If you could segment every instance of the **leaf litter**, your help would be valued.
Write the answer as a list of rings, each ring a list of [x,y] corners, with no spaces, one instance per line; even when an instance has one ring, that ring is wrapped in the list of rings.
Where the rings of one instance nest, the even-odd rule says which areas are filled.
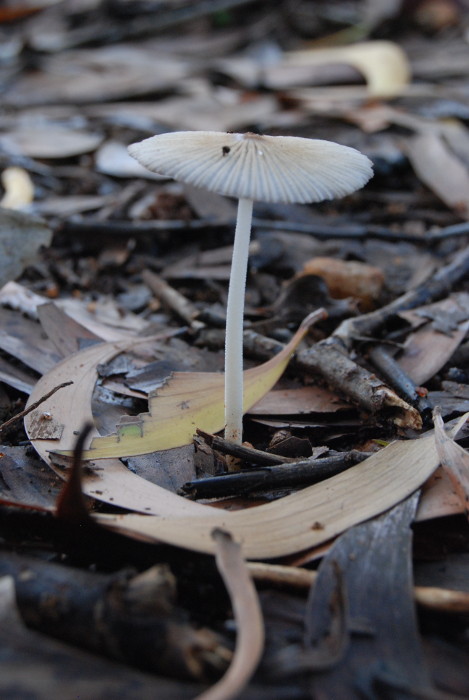
[[[445,12],[426,12],[427,2],[400,11],[398,4],[373,3],[365,11],[340,3],[263,8],[261,3],[190,3],[180,0],[168,7],[120,5],[112,14],[104,3],[58,3],[9,25],[9,62],[1,64],[6,108],[0,113],[5,220],[1,235],[12,254],[3,256],[0,413],[5,425],[0,463],[0,517],[2,541],[38,556],[44,546],[55,554],[65,577],[75,575],[65,564],[121,572],[130,565],[144,572],[158,560],[170,563],[191,625],[212,625],[225,641],[208,676],[193,666],[196,685],[152,675],[150,685],[121,663],[122,688],[133,681],[137,696],[194,697],[210,686],[223,697],[294,697],[321,687],[407,692],[445,692],[466,698],[467,649],[462,631],[467,603],[450,574],[456,566],[467,573],[466,485],[467,339],[467,216],[461,184],[467,179],[467,44],[464,37],[465,9],[442,2]],[[248,376],[256,376],[290,342],[306,313],[324,305],[329,317],[308,331],[273,390],[265,392],[276,376],[254,392],[264,396],[244,418],[247,445],[243,446],[241,476],[252,483],[266,454],[285,455],[278,469],[321,470],[322,464],[360,453],[361,461],[317,484],[254,488],[223,496],[225,457],[214,436],[192,443],[193,425],[178,448],[163,449],[169,429],[140,453],[139,425],[164,419],[150,390],[176,370],[186,403],[195,366],[220,380],[226,286],[234,215],[232,204],[133,169],[125,145],[160,132],[184,129],[249,131],[330,139],[358,148],[373,159],[376,176],[366,189],[344,200],[301,209],[293,205],[259,205],[255,212],[244,338]],[[86,418],[95,421],[96,446],[112,432],[125,438],[113,446],[117,456],[132,442],[135,457],[85,460],[82,485],[94,528],[86,544],[54,502],[57,486],[40,469],[67,481],[72,463],[56,451],[71,450]],[[395,615],[409,609],[409,523],[414,520],[413,567],[420,570],[417,621],[410,617],[415,675],[398,649],[389,672],[379,672],[385,655],[376,598],[394,581]],[[291,573],[306,566],[307,584],[281,583],[268,565],[258,585],[265,622],[229,618],[237,608],[249,609],[241,555],[254,560],[273,558]],[[241,583],[229,602],[212,563],[214,527],[229,532],[238,554],[230,579]],[[305,585],[315,586],[319,560],[335,572],[318,592],[331,602],[331,644],[312,645],[311,630],[324,622],[324,606],[312,593],[306,606]],[[75,380],[25,419],[42,461],[30,458],[18,421],[6,422],[24,407],[26,394],[38,399],[68,380]],[[242,639],[239,685],[217,685],[232,657],[234,624]],[[177,492],[187,478],[193,484],[216,480],[218,497],[193,501]],[[347,273],[354,266],[376,272],[379,285],[358,294]],[[364,676],[357,671],[364,637],[377,664]],[[259,637],[263,625],[267,641],[261,664],[245,639]],[[448,568],[436,587],[424,559]],[[46,681],[48,696],[66,693],[52,672]],[[340,261],[345,277],[332,285],[329,260]],[[354,595],[356,579],[374,590],[364,602]],[[379,554],[372,542],[382,527],[391,534]],[[34,243],[17,232],[16,207]],[[297,280],[309,258],[316,259],[314,273]],[[445,664],[429,628],[445,643]],[[82,695],[95,698],[98,688],[91,680]],[[24,663],[35,669],[39,660],[30,649]],[[70,639],[79,644],[80,630],[69,624]],[[446,424],[436,414],[434,436],[430,414],[437,405]],[[73,670],[86,662],[72,649]],[[224,426],[215,420],[205,427],[211,433]],[[132,381],[151,366],[135,391]],[[394,20],[382,42],[383,21]],[[405,500],[422,487],[420,499]],[[451,425],[461,426],[455,443]],[[358,603],[359,621],[349,610]],[[45,667],[56,668],[50,655]]]

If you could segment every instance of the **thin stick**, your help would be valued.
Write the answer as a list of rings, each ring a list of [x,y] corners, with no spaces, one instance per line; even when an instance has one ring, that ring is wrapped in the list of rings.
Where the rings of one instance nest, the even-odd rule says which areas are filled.
[[[261,468],[199,479],[185,483],[180,489],[181,493],[193,499],[224,497],[235,495],[243,495],[261,492],[271,492],[276,489],[295,488],[299,486],[309,485],[323,481],[342,472],[370,456],[369,454],[355,451],[317,459],[312,458],[292,463]]]
[[[196,319],[199,310],[183,295],[178,291],[169,285],[165,280],[155,273],[146,269],[142,274],[144,281],[155,295],[165,304],[174,311],[184,320],[190,325],[193,330],[200,330],[205,324]]]
[[[58,385],[51,390],[50,391],[28,407],[23,410],[1,425],[0,426],[0,433],[10,426],[24,417],[33,411],[56,392],[60,389],[70,385],[74,383],[73,381],[68,381]]]
[[[250,561],[247,565],[248,571],[256,583],[284,588],[289,588],[293,590],[308,592],[315,583],[317,578],[317,571],[303,568],[281,565],[274,565],[262,562]],[[420,586],[414,586],[413,590],[415,602],[421,606],[441,611],[465,613],[469,612],[469,594],[465,591],[448,590],[440,587]]]
[[[208,446],[217,451],[240,459],[249,461],[249,463],[264,466],[279,465],[291,462],[298,462],[299,458],[292,458],[270,453],[243,445],[235,444],[219,436],[210,434],[197,428],[195,433],[203,439]]]
[[[253,227],[257,229],[302,233],[321,239],[349,239],[353,240],[370,239],[385,240],[391,242],[409,242],[423,247],[450,238],[469,236],[469,222],[444,227],[438,230],[426,232],[425,236],[400,232],[384,227],[360,224],[340,225],[342,226],[319,223],[314,224],[253,218]],[[173,231],[180,232],[213,229],[231,229],[234,224],[231,220],[225,218],[213,220],[204,219],[135,221],[130,226],[128,221],[118,220],[103,221],[92,219],[81,221],[68,220],[61,223],[57,230],[69,235],[74,235],[84,238],[88,236],[111,235],[119,237],[129,237],[131,231],[131,236],[144,237],[154,236],[161,232]]]

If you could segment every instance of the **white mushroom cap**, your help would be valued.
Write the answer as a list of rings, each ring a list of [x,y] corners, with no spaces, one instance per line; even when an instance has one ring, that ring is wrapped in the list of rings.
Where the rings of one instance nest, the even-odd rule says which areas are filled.
[[[372,164],[368,158],[355,149],[327,141],[295,137],[258,135],[253,133],[239,134],[203,131],[166,133],[149,138],[129,146],[129,153],[150,170],[186,183],[229,196],[269,202],[300,203],[315,202],[347,195],[362,187],[372,177]]]

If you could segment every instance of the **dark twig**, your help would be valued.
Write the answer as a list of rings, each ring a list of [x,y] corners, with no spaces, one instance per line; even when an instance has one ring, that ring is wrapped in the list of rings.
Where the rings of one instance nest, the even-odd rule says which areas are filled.
[[[332,336],[311,347],[298,353],[295,360],[297,367],[310,374],[320,374],[328,383],[353,403],[373,415],[380,414],[384,417],[390,418],[396,425],[419,430],[423,425],[418,411],[403,400],[379,378],[350,358],[343,346],[337,338]]]
[[[158,7],[158,11],[138,13],[133,16],[128,16],[125,21],[110,21],[109,13],[112,13],[113,3],[105,3],[104,6],[109,5],[109,11],[105,16],[106,21],[81,23],[75,28],[70,29],[67,35],[66,49],[92,44],[106,44],[158,34],[167,31],[184,24],[217,12],[228,10],[252,3],[252,0],[204,0],[199,2],[185,3],[179,6],[172,7],[172,3]],[[63,48],[61,43],[58,48]]]
[[[211,477],[188,482],[181,487],[180,493],[193,499],[200,499],[251,494],[255,492],[297,487],[314,484],[336,475],[367,458],[369,454],[353,450],[351,452],[324,458],[303,460],[293,463]]]
[[[423,418],[431,420],[431,408],[424,396],[419,393],[415,384],[409,376],[405,373],[389,351],[382,345],[375,345],[369,351],[369,357],[380,373],[398,393],[403,398],[419,410]]]
[[[461,236],[469,235],[469,222],[466,221],[462,223],[450,226],[448,226],[436,231],[432,231],[428,232],[425,236],[425,240],[429,240],[433,242]]]
[[[193,330],[197,331],[204,327],[204,323],[197,319],[199,311],[187,298],[178,291],[172,287],[161,277],[155,273],[149,270],[144,270],[142,276],[144,281],[159,300],[174,311],[179,316],[189,324]]]
[[[73,384],[73,381],[68,381],[58,385],[51,390],[37,401],[32,404],[25,409],[14,416],[10,419],[3,423],[0,427],[0,433],[33,411],[45,401],[49,398],[60,389]]]
[[[93,571],[2,551],[0,562],[0,576],[9,575],[15,579],[17,604],[24,619],[30,627],[81,648],[145,670],[185,678],[199,678],[204,673],[212,673],[218,650],[224,654],[223,639],[205,628],[196,630],[187,620],[187,615],[174,604],[175,577],[166,564],[157,565],[135,575],[129,568],[111,574]],[[162,697],[157,689],[144,697]],[[103,697],[107,694],[92,692],[87,697]],[[143,697],[139,690],[133,697]]]
[[[314,224],[254,218],[253,223],[253,229],[302,233],[321,239],[376,239],[391,242],[406,242],[421,245],[426,245],[450,238],[460,237],[469,234],[469,225],[465,223],[446,227],[436,231],[431,231],[423,236],[399,232],[388,228],[371,225],[357,224],[342,225]],[[234,226],[234,220],[209,220],[205,219],[175,220],[132,221],[116,220],[102,221],[89,218],[82,221],[69,220],[60,224],[60,231],[69,234],[85,235],[96,234],[119,236],[147,236],[168,231],[178,231],[182,232],[206,229],[221,229],[232,230]]]
[[[213,449],[224,454],[230,455],[237,458],[250,463],[262,466],[267,466],[278,465],[296,461],[292,458],[285,457],[259,450],[243,445],[236,444],[221,437],[207,433],[197,428],[196,433]]]

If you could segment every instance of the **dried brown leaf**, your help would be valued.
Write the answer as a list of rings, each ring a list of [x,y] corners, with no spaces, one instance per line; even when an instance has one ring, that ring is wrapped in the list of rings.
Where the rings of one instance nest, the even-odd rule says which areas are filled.
[[[469,454],[459,445],[455,442],[454,438],[461,426],[469,420],[469,413],[464,415],[450,434],[445,431],[444,424],[438,409],[435,409],[434,413],[435,435],[435,440],[439,456],[443,467],[447,473],[450,479],[454,489],[467,515],[469,515]]]
[[[308,386],[294,389],[281,389],[273,390],[268,393],[249,410],[249,414],[254,415],[297,415],[309,413],[333,413],[343,409],[350,408],[350,405],[342,401],[339,396],[327,389],[315,386]]]
[[[407,312],[402,312],[400,316],[411,321],[423,321],[441,314],[448,324],[453,316],[454,320],[448,333],[444,333],[435,329],[432,324],[425,323],[408,337],[403,351],[398,358],[399,365],[416,384],[423,384],[433,377],[446,363],[463,340],[469,327],[468,312],[468,296],[464,294],[449,297],[439,302]]]
[[[464,512],[464,506],[455,492],[453,488],[452,483],[446,471],[440,466],[432,476],[428,479],[423,488],[418,510],[417,515],[417,520],[420,521],[430,520],[434,518],[457,514]]]

